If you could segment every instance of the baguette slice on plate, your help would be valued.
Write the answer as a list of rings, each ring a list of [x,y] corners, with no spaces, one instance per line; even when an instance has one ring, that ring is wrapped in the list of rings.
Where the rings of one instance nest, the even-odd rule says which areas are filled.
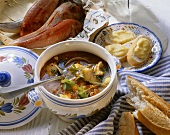
[[[133,114],[132,114],[129,112],[123,112],[121,117],[119,121],[119,129],[116,135],[139,135],[138,129],[137,129]]]
[[[113,44],[123,44],[128,42],[136,38],[135,32],[134,34],[132,31],[118,30],[116,31],[110,31],[109,34],[108,33],[105,37],[105,43],[106,45]]]
[[[151,54],[151,50],[153,46],[151,39],[143,35],[141,35],[137,37],[132,44],[132,46],[129,50],[127,54],[127,60],[130,65],[134,67],[139,67],[147,62]]]
[[[126,62],[127,60],[127,54],[131,46],[132,46],[133,41],[134,40],[130,41],[124,44],[112,44],[105,46],[105,49],[111,54],[120,60],[120,62]]]
[[[160,97],[149,89],[143,85],[143,84],[129,76],[127,78],[127,85],[130,91],[126,98],[127,102],[131,105],[137,110],[133,113],[136,118],[144,125],[154,133],[158,135],[170,135],[170,104],[165,101]]]
[[[105,49],[112,55],[116,57],[121,61],[119,62],[125,62],[127,59],[127,55],[129,48],[129,47],[119,44],[113,44],[105,46]]]

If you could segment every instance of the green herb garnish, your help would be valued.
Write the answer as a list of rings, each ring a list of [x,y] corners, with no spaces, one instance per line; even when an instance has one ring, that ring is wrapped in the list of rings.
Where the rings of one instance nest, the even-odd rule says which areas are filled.
[[[88,97],[87,93],[88,92],[81,87],[78,87],[78,95],[82,98],[87,98]]]
[[[72,90],[72,86],[70,84],[64,83],[63,85],[63,89],[66,90]]]
[[[71,90],[73,86],[73,85],[76,83],[72,81],[67,79],[63,79],[65,80],[61,80],[61,83],[63,83],[63,89],[66,90]]]

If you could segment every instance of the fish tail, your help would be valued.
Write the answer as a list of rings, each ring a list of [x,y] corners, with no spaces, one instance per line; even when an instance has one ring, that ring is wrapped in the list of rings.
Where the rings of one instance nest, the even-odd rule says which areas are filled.
[[[10,45],[14,40],[5,35],[4,33],[0,32],[0,38],[1,42],[5,45]]]

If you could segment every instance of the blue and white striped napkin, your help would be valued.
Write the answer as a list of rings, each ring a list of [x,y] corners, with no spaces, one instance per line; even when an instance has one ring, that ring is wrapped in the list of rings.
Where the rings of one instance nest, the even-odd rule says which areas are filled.
[[[125,95],[129,93],[129,91],[126,84],[126,77],[127,75],[131,76],[141,82],[145,85],[150,89],[156,93],[166,101],[170,103],[170,56],[166,56],[159,61],[156,66],[142,73],[138,73],[129,71],[121,71],[117,74],[120,78],[120,80],[121,88],[117,89],[117,91],[111,103],[105,108],[98,113],[92,116],[87,118],[83,118],[78,120],[73,123],[68,127],[60,132],[59,135],[107,135],[105,134],[115,135],[117,131],[118,127],[119,120],[121,116],[122,112],[129,111],[134,111],[134,108],[129,105],[126,101],[125,99]],[[154,134],[150,131],[143,125],[137,120],[136,119],[137,125],[137,127],[139,131],[140,135],[152,135]]]

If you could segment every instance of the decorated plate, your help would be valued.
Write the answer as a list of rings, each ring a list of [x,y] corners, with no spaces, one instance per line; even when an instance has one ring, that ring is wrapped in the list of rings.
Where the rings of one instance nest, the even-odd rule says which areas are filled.
[[[8,46],[9,47],[1,47],[0,50],[0,87],[5,87],[24,84],[30,83],[34,82],[34,75],[33,73],[35,64],[38,57],[36,54],[24,48]],[[32,105],[29,101],[27,96],[27,92],[22,94],[14,98],[8,99],[4,99],[0,97],[0,129],[9,129],[18,127],[23,125],[27,123],[32,120],[35,116],[37,116],[41,109]]]
[[[153,46],[151,51],[151,55],[149,59],[145,64],[140,67],[136,68],[137,67],[131,67],[127,62],[121,63],[121,68],[118,70],[128,70],[132,71],[141,72],[146,70],[152,67],[158,62],[161,57],[162,53],[162,45],[159,39],[152,31],[145,27],[134,23],[116,23],[114,24],[113,24],[104,28],[100,31],[98,33],[95,37],[94,40],[94,42],[104,47],[105,45],[105,38],[108,33],[115,31],[122,30],[129,31],[133,32],[136,36],[141,35],[147,36],[148,37],[152,40]]]

